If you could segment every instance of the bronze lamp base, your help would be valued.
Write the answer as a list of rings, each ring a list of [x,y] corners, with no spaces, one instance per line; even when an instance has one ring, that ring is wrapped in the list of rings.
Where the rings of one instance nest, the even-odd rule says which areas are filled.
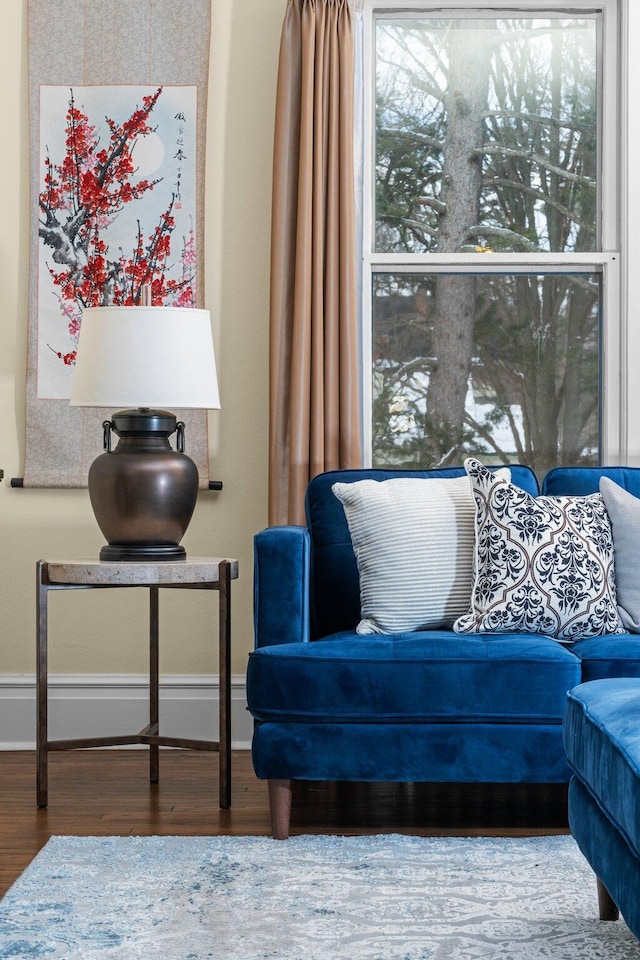
[[[106,561],[149,561],[186,559],[186,551],[180,543],[192,516],[198,494],[198,472],[194,463],[184,452],[184,424],[168,411],[141,409],[120,411],[103,424],[105,452],[94,461],[89,471],[88,480],[90,499],[98,524],[108,543],[100,552],[100,559]],[[111,430],[120,438],[115,450],[111,451]],[[177,430],[177,450],[172,449],[168,438]]]

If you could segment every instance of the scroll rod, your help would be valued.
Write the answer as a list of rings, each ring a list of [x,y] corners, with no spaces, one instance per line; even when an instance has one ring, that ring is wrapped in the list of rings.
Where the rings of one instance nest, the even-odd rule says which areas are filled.
[[[223,488],[223,482],[219,480],[209,481],[207,489],[211,491],[221,491]],[[10,481],[10,486],[13,488],[24,488],[24,477],[12,477]],[[4,472],[0,470],[0,480],[4,477]]]

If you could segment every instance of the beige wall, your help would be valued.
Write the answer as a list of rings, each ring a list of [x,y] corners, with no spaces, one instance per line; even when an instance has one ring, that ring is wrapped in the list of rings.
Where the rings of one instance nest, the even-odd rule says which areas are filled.
[[[223,410],[210,414],[211,477],[224,480],[223,493],[202,493],[184,542],[189,554],[237,557],[242,578],[235,586],[233,602],[233,671],[243,674],[252,640],[252,536],[266,523],[268,286],[273,114],[279,38],[287,0],[212,0],[212,30],[208,118],[205,305],[213,313]],[[0,485],[0,674],[34,672],[35,563],[40,558],[96,556],[102,542],[85,491],[11,489],[9,479],[23,473],[24,441],[24,387],[29,218],[26,13],[27,0],[0,0],[0,87],[3,96],[0,183],[4,184],[0,234],[0,465],[6,477]],[[60,673],[142,673],[146,668],[147,597],[144,591],[89,591],[52,595],[50,670]],[[171,674],[217,673],[210,632],[215,628],[215,594],[173,591],[161,599],[161,670]]]

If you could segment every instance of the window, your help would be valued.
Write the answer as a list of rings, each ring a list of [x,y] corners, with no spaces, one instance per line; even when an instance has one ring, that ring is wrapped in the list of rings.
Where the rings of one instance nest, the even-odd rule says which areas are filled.
[[[363,291],[369,446],[373,465],[445,465],[475,454],[488,462],[525,462],[541,475],[559,463],[597,463],[615,453],[619,410],[618,341],[619,265],[616,22],[615,3],[582,2],[563,10],[558,3],[480,6],[419,2],[410,9],[370,0],[364,15],[365,76]]]

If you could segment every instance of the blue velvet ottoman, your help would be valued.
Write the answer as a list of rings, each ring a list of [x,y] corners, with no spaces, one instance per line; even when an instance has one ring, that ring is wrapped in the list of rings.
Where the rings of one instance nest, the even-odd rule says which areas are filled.
[[[564,741],[568,763],[573,773],[569,788],[569,822],[573,836],[597,876],[601,920],[617,919],[619,910],[633,933],[640,939],[640,679],[635,678],[597,679],[569,690],[564,719]]]

